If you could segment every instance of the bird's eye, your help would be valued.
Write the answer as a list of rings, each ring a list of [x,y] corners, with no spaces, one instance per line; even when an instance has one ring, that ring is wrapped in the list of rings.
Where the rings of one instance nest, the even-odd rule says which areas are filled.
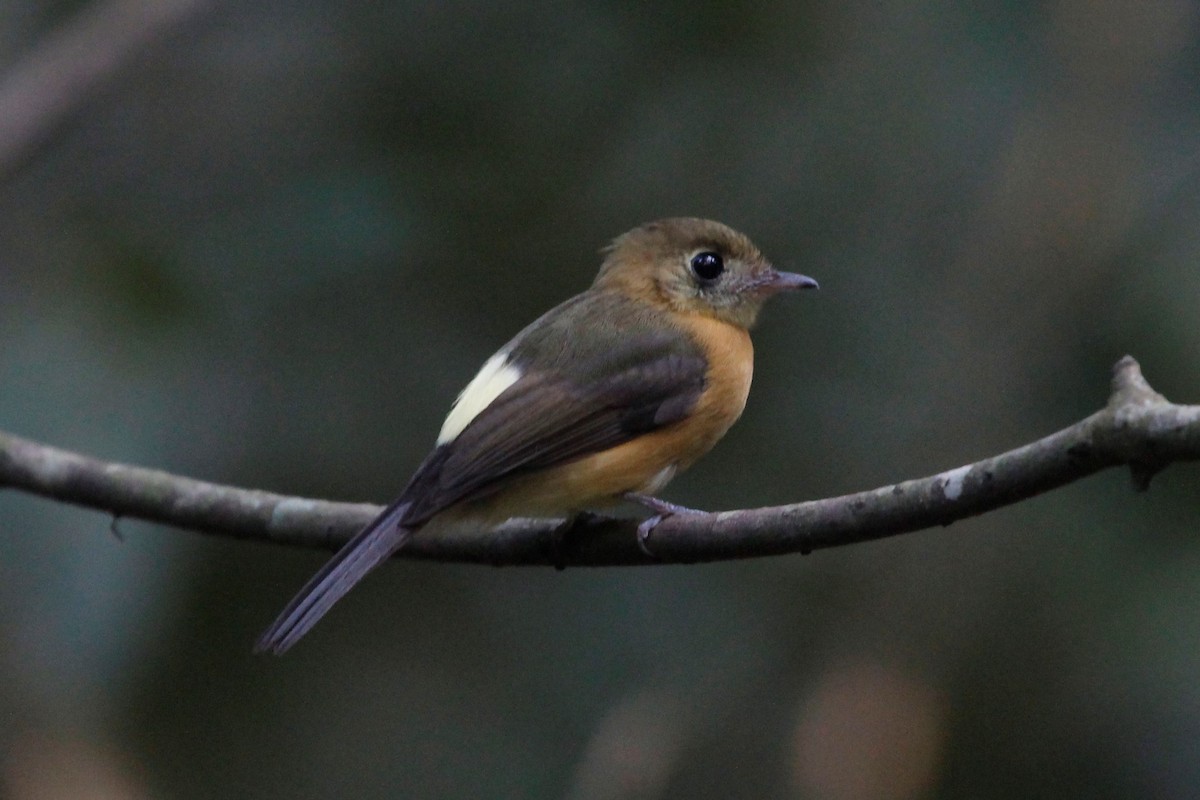
[[[725,266],[722,257],[717,253],[709,251],[704,251],[693,256],[690,263],[692,270],[696,277],[704,281],[713,281],[723,273]]]

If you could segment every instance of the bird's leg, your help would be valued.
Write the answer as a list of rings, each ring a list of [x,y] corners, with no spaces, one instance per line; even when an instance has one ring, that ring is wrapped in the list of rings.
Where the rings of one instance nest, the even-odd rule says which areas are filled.
[[[702,514],[707,512],[676,504],[648,495],[631,492],[624,494],[625,499],[649,509],[655,513],[650,517],[642,521],[637,527],[637,542],[640,550],[652,559],[658,557],[649,549],[648,540],[655,527],[666,518],[679,514]]]
[[[589,520],[594,519],[596,515],[586,511],[578,511],[570,514],[557,526],[550,533],[551,559],[556,570],[561,571],[566,568],[565,554],[567,538],[576,527],[582,524],[586,524]]]
[[[648,495],[630,492],[624,495],[625,499],[648,508],[664,518],[677,514],[701,514],[707,512],[676,504]]]

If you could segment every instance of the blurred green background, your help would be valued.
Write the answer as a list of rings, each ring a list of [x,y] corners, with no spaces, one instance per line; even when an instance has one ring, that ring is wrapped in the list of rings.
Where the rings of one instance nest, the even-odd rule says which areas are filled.
[[[494,349],[537,314],[589,284],[608,239],[645,220],[678,214],[715,217],[748,233],[779,266],[817,276],[823,291],[773,303],[756,334],[758,373],[745,417],[720,446],[665,493],[670,500],[712,509],[760,506],[848,492],[947,469],[1042,436],[1102,406],[1111,363],[1131,352],[1155,387],[1177,402],[1200,401],[1200,11],[1186,0],[1001,2],[521,3],[399,3],[7,0],[0,21],[0,429],[101,456],[279,492],[379,503],[391,499],[426,452],[454,395]],[[105,515],[0,492],[0,795],[11,798],[1090,798],[1193,798],[1200,774],[1200,471],[1171,467],[1142,496],[1116,471],[954,527],[814,555],[695,567],[569,570],[393,563],[369,579],[285,659],[251,656],[252,641],[327,554],[211,538],[126,520],[118,542]]]

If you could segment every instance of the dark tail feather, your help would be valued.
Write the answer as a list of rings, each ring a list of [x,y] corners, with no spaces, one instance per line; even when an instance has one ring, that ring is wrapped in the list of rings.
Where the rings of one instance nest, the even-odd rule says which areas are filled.
[[[270,652],[277,655],[283,654],[315,625],[329,609],[368,573],[403,545],[412,534],[414,529],[403,527],[400,523],[412,503],[404,502],[389,507],[352,539],[312,577],[259,639],[254,648],[256,653]]]

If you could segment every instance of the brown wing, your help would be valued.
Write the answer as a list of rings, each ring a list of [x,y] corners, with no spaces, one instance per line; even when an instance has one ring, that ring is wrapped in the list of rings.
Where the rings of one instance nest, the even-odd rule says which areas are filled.
[[[650,359],[581,385],[575,376],[550,375],[534,371],[523,376],[498,397],[468,425],[456,439],[434,451],[417,472],[400,499],[410,503],[403,525],[420,525],[436,513],[460,501],[482,497],[494,491],[506,477],[544,469],[622,444],[637,436],[678,421],[688,413],[703,390],[706,364],[700,356],[658,352]]]

